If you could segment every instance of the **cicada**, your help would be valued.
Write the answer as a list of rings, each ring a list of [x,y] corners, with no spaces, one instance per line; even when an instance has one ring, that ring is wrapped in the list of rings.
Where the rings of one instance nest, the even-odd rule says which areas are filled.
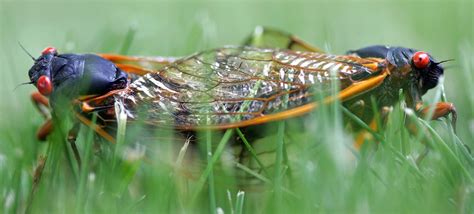
[[[183,58],[139,57],[105,54],[59,54],[55,48],[46,48],[29,71],[29,78],[39,91],[32,96],[37,103],[43,106],[50,106],[53,112],[72,112],[77,120],[87,125],[91,125],[91,115],[95,112],[98,116],[94,130],[108,141],[115,142],[113,130],[116,125],[116,103],[123,106],[128,122],[140,121],[152,127],[167,127],[175,130],[190,131],[209,129],[219,130],[252,126],[299,116],[309,113],[319,106],[333,102],[337,100],[368,123],[372,120],[371,98],[375,100],[380,111],[385,107],[391,106],[400,101],[399,94],[402,89],[407,107],[413,109],[420,115],[428,113],[421,97],[428,91],[436,86],[444,72],[440,62],[427,52],[402,47],[372,46],[348,52],[346,55],[329,54],[311,46],[294,36],[264,29],[260,29],[244,46],[231,46],[202,51]],[[454,105],[446,102],[441,102],[435,105],[433,120],[453,113],[453,121],[456,117]],[[49,120],[38,133],[38,138],[44,138],[52,130],[52,124]],[[329,93],[333,81],[338,81],[339,91],[336,95]],[[280,45],[275,47],[267,37],[277,34]],[[67,100],[68,105],[64,106],[60,99]]]

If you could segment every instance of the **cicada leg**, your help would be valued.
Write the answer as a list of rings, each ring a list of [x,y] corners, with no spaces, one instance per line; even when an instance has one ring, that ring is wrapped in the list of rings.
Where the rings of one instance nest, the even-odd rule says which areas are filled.
[[[42,141],[46,140],[47,136],[53,131],[53,122],[51,118],[51,113],[50,111],[48,98],[42,95],[38,92],[34,92],[30,95],[33,103],[40,113],[46,120],[40,127],[37,132],[36,136],[38,140]],[[67,139],[70,144],[76,160],[79,167],[81,164],[81,160],[77,146],[75,142],[80,128],[80,124],[76,121],[73,126],[68,132]],[[82,97],[83,101],[94,102],[99,102],[108,97],[122,90],[115,90],[101,96],[88,96],[83,98]],[[113,143],[115,142],[115,139],[109,134],[101,128],[97,126],[94,126],[94,131],[107,140]],[[92,127],[92,122],[87,118],[77,113],[76,114],[76,118],[81,122],[90,127]],[[83,112],[90,112],[98,109],[98,107],[93,108],[85,102],[79,101],[80,102],[83,103],[82,108]],[[89,108],[85,107],[89,106]]]
[[[104,101],[106,99],[110,97],[127,89],[117,89],[107,92],[106,94],[98,96],[88,96],[77,99],[75,102],[80,105],[82,112],[89,113],[93,111],[108,109],[114,106],[104,105],[94,106],[93,103],[100,103]]]
[[[31,94],[31,98],[33,103],[40,113],[45,119],[47,119],[51,117],[49,110],[49,102],[48,98],[44,96],[38,92],[34,92]]]
[[[34,92],[31,94],[31,98],[33,103],[40,113],[45,119],[46,120],[39,128],[37,132],[36,136],[38,140],[42,141],[46,140],[47,136],[53,131],[53,123],[52,123],[50,111],[48,98],[44,96],[38,92]]]
[[[377,122],[375,118],[371,120],[370,125],[369,123],[369,128],[376,132],[381,129],[383,125],[381,124],[385,124],[387,120],[389,115],[392,111],[392,108],[386,106],[381,109],[380,119],[380,123]],[[354,144],[354,147],[359,150],[365,141],[374,139],[374,137],[370,132],[366,130],[363,130],[357,134]]]
[[[419,117],[426,118],[430,114],[431,110],[433,110],[431,118],[432,120],[436,120],[442,117],[446,117],[451,114],[452,118],[451,122],[454,132],[456,132],[456,128],[457,114],[455,106],[451,103],[447,102],[438,102],[434,107],[430,106],[424,106],[423,103],[418,103],[415,108],[416,108],[416,113]],[[422,127],[422,130],[419,130],[419,127],[415,126],[413,121],[408,118],[406,125],[411,135],[418,135],[419,131],[427,133],[429,132],[426,129]],[[417,165],[421,164],[422,160],[428,155],[430,148],[427,143],[423,143],[425,144],[425,149],[419,156],[416,160]],[[464,145],[469,152],[470,152],[470,148],[466,145]]]
[[[456,133],[456,129],[457,113],[456,109],[453,103],[445,102],[439,102],[434,106],[434,110],[432,115],[431,118],[432,120],[436,120],[442,117],[446,117],[451,114],[451,123],[454,133]],[[428,106],[429,107],[424,107],[420,104],[421,105],[417,105],[417,112],[419,116],[425,117],[428,115],[432,107]],[[426,147],[425,151],[417,160],[418,165],[428,153],[430,148]],[[464,145],[465,147],[470,154],[471,150],[469,146],[465,144]]]
[[[96,124],[95,124],[89,119],[78,113],[75,114],[75,115],[78,120],[85,125],[93,129],[95,132],[108,141],[114,144],[115,144],[116,141],[114,137],[112,136],[106,131],[102,128]]]
[[[51,118],[51,114],[49,106],[49,99],[38,92],[32,92],[31,97],[32,101],[40,113],[46,120],[39,128],[36,135],[37,139],[41,141],[45,141],[47,137],[53,130],[53,122]],[[71,145],[71,147],[74,153],[75,158],[79,166],[81,165],[81,161],[77,147],[75,143],[76,138],[79,130],[79,124],[75,123],[73,127],[68,134],[68,141]]]
[[[435,105],[432,117],[431,118],[432,120],[436,120],[442,117],[447,117],[450,113],[452,117],[451,123],[454,131],[456,131],[456,127],[457,115],[456,109],[453,103],[445,102],[440,102]],[[431,107],[423,107],[420,103],[417,107],[417,112],[420,116],[425,117],[429,114]]]
[[[41,178],[43,174],[44,168],[46,164],[47,158],[47,156],[40,156],[38,160],[37,165],[34,170],[33,175],[33,179],[32,183],[31,192],[29,196],[28,197],[26,206],[25,211],[26,213],[30,213],[30,211],[34,197],[38,189]]]
[[[113,110],[114,106],[112,105],[104,105],[103,102],[108,98],[127,89],[116,89],[118,90],[113,90],[103,95],[97,96],[89,96],[77,99],[75,103],[79,105],[82,113],[91,113],[95,111],[104,110]],[[84,116],[80,113],[76,112],[75,117],[82,123],[87,126],[91,128],[99,135],[108,141],[112,143],[116,142],[115,138],[97,124],[95,124],[88,118]]]
[[[354,146],[358,151],[366,141],[374,139],[373,138],[373,136],[369,131],[363,130],[357,134],[355,139]],[[377,130],[377,124],[375,120],[374,121],[373,119],[369,125],[370,128],[375,131]]]
[[[40,127],[37,132],[36,136],[38,140],[43,141],[45,141],[47,137],[53,130],[53,123],[51,119],[47,119]]]
[[[80,124],[76,122],[75,122],[73,126],[69,131],[68,134],[67,139],[71,146],[73,153],[78,165],[79,169],[81,168],[81,160],[80,156],[76,143],[75,144],[80,128]]]

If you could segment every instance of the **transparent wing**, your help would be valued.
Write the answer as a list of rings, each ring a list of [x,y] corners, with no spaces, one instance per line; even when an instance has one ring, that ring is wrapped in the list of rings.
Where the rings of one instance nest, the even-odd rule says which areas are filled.
[[[251,125],[253,120],[266,115],[271,115],[314,102],[315,95],[328,96],[332,80],[338,82],[342,89],[346,88],[355,83],[372,75],[374,71],[363,65],[373,63],[373,59],[365,59],[349,56],[340,56],[309,52],[284,51],[245,47],[229,47],[202,52],[177,61],[156,72],[149,73],[138,79],[131,84],[128,91],[121,93],[118,98],[124,102],[130,117],[155,125],[166,126],[173,126],[183,129],[191,129],[202,126],[224,127],[238,127],[242,121],[248,121],[247,125]]]
[[[137,56],[129,56],[113,54],[97,54],[100,56],[108,60],[112,61],[115,65],[123,70],[128,73],[134,75],[142,76],[148,73],[156,71],[172,63],[178,59],[174,57],[163,57],[157,56],[153,57]],[[132,80],[136,77],[132,76]]]

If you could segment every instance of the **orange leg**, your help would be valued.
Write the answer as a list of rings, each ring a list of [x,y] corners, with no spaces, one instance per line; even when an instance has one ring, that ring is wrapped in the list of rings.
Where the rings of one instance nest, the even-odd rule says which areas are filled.
[[[67,139],[70,144],[75,158],[79,167],[79,170],[81,167],[81,160],[79,152],[77,146],[75,142],[80,129],[80,123],[76,122],[75,122],[73,126],[69,131],[68,134]]]
[[[45,141],[47,137],[53,130],[53,123],[51,119],[49,119],[45,121],[46,122],[42,124],[38,130],[36,135],[37,139],[41,141]]]
[[[114,110],[113,105],[107,106],[101,104],[104,100],[116,94],[129,89],[125,88],[126,89],[119,89],[110,91],[105,94],[97,96],[87,96],[80,98],[76,99],[73,103],[80,106],[81,111],[84,113],[89,113],[100,110],[111,110],[114,115]],[[91,128],[99,135],[111,143],[115,143],[115,138],[112,136],[101,127],[96,124],[93,124],[91,120],[77,112],[75,112],[75,118],[82,123],[87,126]],[[75,142],[76,137],[77,135],[78,129],[73,128],[69,133],[68,139],[70,143]],[[71,144],[73,147],[75,145]]]
[[[33,103],[36,107],[40,113],[46,120],[40,127],[37,132],[36,136],[38,140],[43,141],[45,141],[47,137],[53,130],[53,124],[51,118],[49,107],[49,103],[48,98],[42,95],[38,92],[34,92],[31,94],[31,98]]]
[[[46,119],[50,118],[49,106],[49,102],[47,97],[44,96],[38,92],[33,92],[31,95],[32,102],[44,118]]]
[[[114,144],[116,143],[116,142],[115,138],[99,126],[97,124],[93,124],[92,121],[85,117],[77,113],[75,115],[78,120],[87,126],[94,129],[94,130],[97,134],[101,136],[108,141]]]
[[[452,120],[451,122],[454,130],[456,130],[457,113],[456,110],[455,106],[451,103],[447,102],[440,102],[438,103],[437,103],[434,109],[431,119],[434,120],[438,119],[442,117],[447,117],[450,113],[452,116]],[[428,116],[427,115],[430,111],[430,107],[423,107],[419,105],[417,107],[417,111],[420,116],[424,117]]]
[[[127,90],[127,88],[123,89],[119,89],[110,91],[107,93],[103,95],[97,96],[89,96],[81,98],[78,99],[74,101],[75,104],[79,104],[81,108],[82,112],[87,113],[99,110],[100,110],[112,108],[115,106],[94,106],[93,104],[99,103],[103,101],[103,100],[112,96],[125,90]]]
[[[360,149],[363,144],[366,140],[372,140],[375,138],[374,137],[370,132],[366,130],[363,130],[357,134],[354,144],[354,147],[358,150]],[[388,107],[383,107],[381,110],[381,122],[382,124],[386,123],[388,116],[392,110],[392,108]],[[373,118],[369,125],[369,128],[375,131],[377,131],[382,127],[379,127],[377,121],[374,119]]]
[[[44,169],[47,160],[47,156],[40,156],[38,160],[37,165],[34,170],[32,183],[31,192],[27,200],[26,208],[25,212],[28,213],[30,213],[33,200],[39,186]]]
[[[370,140],[374,138],[372,134],[369,131],[363,130],[361,132],[357,134],[354,144],[354,146],[357,150],[361,150],[360,149],[366,140]],[[376,131],[378,127],[377,128],[377,124],[375,120],[372,120],[369,126],[372,130]]]
[[[452,115],[452,119],[451,123],[454,131],[456,131],[456,127],[457,113],[455,108],[452,103],[444,102],[440,102],[435,105],[431,119],[434,120],[438,119],[442,117],[446,117],[450,114]],[[416,107],[416,111],[418,116],[426,118],[430,112],[432,110],[430,106],[426,107],[420,102]],[[421,131],[427,133],[429,132],[423,127],[420,128],[423,130],[419,130],[420,127],[417,127],[411,120],[407,120],[407,127],[409,131],[412,135],[417,135]],[[416,161],[417,165],[420,165],[422,161],[428,154],[430,149],[428,144],[424,143],[426,147],[422,154],[420,154]],[[466,145],[465,146],[470,152],[470,148]]]

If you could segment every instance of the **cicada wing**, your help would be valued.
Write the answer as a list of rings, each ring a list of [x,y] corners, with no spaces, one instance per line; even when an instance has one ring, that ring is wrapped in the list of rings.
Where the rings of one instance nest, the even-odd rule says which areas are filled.
[[[128,73],[131,74],[142,76],[148,73],[152,73],[157,71],[170,64],[178,59],[174,57],[162,57],[158,56],[154,57],[134,56],[129,56],[113,54],[97,54],[106,59],[111,61],[118,67]]]
[[[316,95],[326,97],[323,102],[330,102],[335,99],[346,100],[366,92],[378,86],[386,76],[379,75],[373,66],[368,66],[377,62],[372,59],[362,59],[358,57],[329,55],[317,53],[305,52],[284,51],[246,47],[229,47],[202,52],[180,60],[155,73],[149,73],[138,79],[131,84],[129,90],[119,96],[129,110],[128,114],[132,117],[151,125],[170,126],[185,130],[208,129],[222,129],[249,126],[301,115],[309,112],[320,104],[315,99]],[[341,88],[340,93],[334,96],[330,96],[331,81],[338,81]]]
[[[273,29],[266,27],[258,26],[250,36],[246,40],[243,45],[264,48],[271,48],[286,49],[298,51],[305,51],[310,52],[325,53],[320,49],[315,47],[293,35],[286,32],[281,31]]]

